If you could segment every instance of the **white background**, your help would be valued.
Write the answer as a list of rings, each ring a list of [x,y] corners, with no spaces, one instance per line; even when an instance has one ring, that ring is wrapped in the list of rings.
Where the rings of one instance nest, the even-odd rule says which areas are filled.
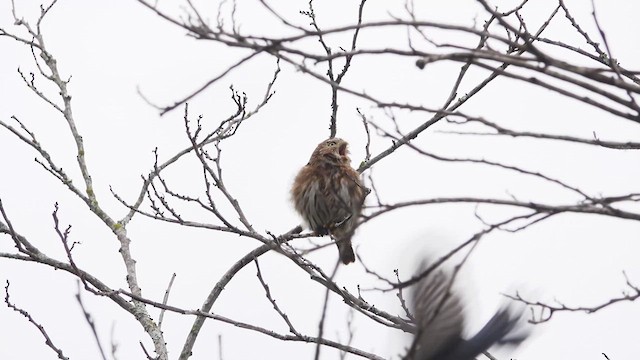
[[[153,149],[157,147],[161,161],[187,146],[182,107],[161,117],[136,93],[136,86],[153,102],[168,106],[219,73],[245,53],[210,42],[197,42],[135,1],[59,1],[42,24],[45,41],[65,76],[73,76],[69,86],[76,123],[84,139],[87,159],[100,205],[116,219],[127,212],[110,194],[109,185],[126,200],[133,201],[153,163]],[[639,284],[637,222],[586,215],[562,214],[517,234],[497,233],[483,239],[466,267],[459,286],[468,298],[471,331],[481,325],[502,301],[499,293],[519,291],[533,300],[558,301],[575,306],[595,306],[625,291],[624,269],[633,283]],[[271,102],[240,128],[238,135],[223,143],[224,180],[257,230],[283,233],[300,222],[288,200],[291,181],[318,142],[328,137],[330,92],[327,86],[283,64]],[[44,251],[65,260],[64,250],[52,227],[53,203],[59,202],[62,224],[72,224],[72,240],[81,242],[73,252],[78,265],[115,288],[127,288],[116,238],[72,195],[32,159],[37,154],[6,131],[0,131],[0,196],[16,229]],[[203,230],[188,229],[135,217],[128,229],[144,296],[160,301],[172,272],[178,274],[168,304],[196,310],[223,272],[248,251],[260,245],[254,240]],[[417,146],[439,154],[496,160],[549,174],[594,195],[616,195],[637,192],[640,175],[637,153],[544,141],[465,137],[437,133],[447,126],[438,124],[416,139]],[[390,203],[413,199],[463,195],[507,197],[559,204],[574,202],[579,199],[556,186],[480,165],[438,163],[404,147],[374,166],[373,174],[382,199]],[[369,267],[390,278],[395,268],[408,278],[416,261],[427,255],[441,254],[481,229],[472,205],[441,205],[398,210],[360,227],[353,241],[357,251]],[[528,85],[498,78],[461,109],[467,114],[480,115],[510,128],[623,141],[639,139],[639,125]],[[595,314],[559,313],[548,323],[534,327],[534,335],[514,354],[497,351],[499,359],[603,359],[602,352],[613,360],[640,358],[637,326],[640,312],[636,303],[621,303]],[[55,344],[74,360],[99,358],[94,340],[74,298],[77,282],[68,274],[41,265],[0,260],[0,281],[11,280],[11,301],[30,312],[46,328]],[[75,160],[75,147],[63,118],[26,88],[15,69],[37,72],[29,48],[5,37],[0,39],[0,119],[8,123],[13,114],[23,121],[77,185],[82,181]],[[449,94],[460,64],[434,64],[421,71],[414,66],[415,58],[356,57],[343,84],[383,99],[438,107]],[[316,336],[324,290],[279,254],[267,254],[260,259],[264,275],[275,298],[301,333]],[[194,359],[218,358],[218,334],[222,335],[223,359],[311,358],[315,345],[285,342],[209,320],[194,349]],[[252,105],[259,103],[275,68],[275,60],[262,54],[189,102],[191,118],[201,114],[211,127],[234,111],[228,86],[246,92]],[[211,310],[215,313],[287,334],[287,329],[265,297],[252,263],[236,276]],[[96,323],[103,344],[118,343],[118,359],[144,359],[138,341],[153,349],[138,323],[108,300],[83,293],[83,298]],[[639,3],[597,1],[597,12],[615,57],[628,69],[639,69],[640,49],[637,45]],[[15,312],[0,306],[0,359],[55,359],[34,327]],[[350,142],[354,167],[364,158],[365,136],[356,106],[378,123],[389,125],[382,112],[363,100],[341,95],[337,135]],[[356,315],[354,345],[390,359],[404,353],[405,336]],[[415,7],[420,18],[465,25],[480,24],[488,17],[474,1],[424,2]],[[236,16],[243,32],[276,36],[288,32],[255,1],[239,2]],[[202,197],[202,178],[193,155],[165,172],[175,190]],[[358,3],[352,1],[316,2],[317,20],[322,28],[355,23]],[[193,318],[167,313],[163,326],[171,357],[177,358]],[[406,32],[378,30],[361,34],[361,48],[404,47]],[[358,263],[341,269],[336,282],[353,292],[376,284]],[[348,308],[334,296],[330,302],[326,336],[345,340],[347,334],[344,325]],[[544,35],[588,49],[560,13]],[[388,19],[387,11],[402,15],[402,2],[368,1],[364,12],[366,21]],[[552,1],[531,1],[524,13],[530,29],[537,29],[556,4]],[[567,1],[567,5],[591,36],[597,37],[588,1]],[[278,2],[279,13],[304,26],[309,22],[298,11],[307,9],[307,1]],[[395,294],[370,292],[364,298],[389,312],[401,314]],[[407,132],[428,119],[427,114],[399,112],[400,127]],[[17,15],[34,22],[39,10],[37,1],[16,0]],[[329,272],[337,255],[333,246],[309,256]],[[10,1],[0,2],[0,27],[23,34],[13,24]],[[474,70],[463,83],[460,95],[474,86],[488,73]],[[478,208],[490,221],[511,214],[514,209]],[[175,205],[195,220],[214,222],[212,216],[185,206]],[[389,146],[390,141],[374,136],[371,152],[375,155]],[[350,35],[328,37],[335,48],[350,46]],[[434,32],[432,36],[442,42],[457,42],[456,33]],[[37,85],[53,98],[57,93],[43,78],[37,78]],[[202,3],[203,14],[214,20],[217,4]],[[11,239],[3,236],[1,251],[12,251]],[[321,46],[311,39],[306,46],[322,54]],[[337,358],[337,352],[326,348],[322,358]],[[505,1],[494,4],[508,10],[513,4]],[[157,319],[158,309],[148,308]],[[230,3],[222,9],[229,15]]]

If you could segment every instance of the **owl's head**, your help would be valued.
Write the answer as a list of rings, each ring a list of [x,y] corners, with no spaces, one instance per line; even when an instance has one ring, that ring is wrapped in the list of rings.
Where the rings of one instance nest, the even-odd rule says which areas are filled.
[[[340,138],[331,138],[321,142],[318,146],[317,146],[312,155],[311,160],[323,161],[337,164],[350,162],[348,149],[348,143]]]

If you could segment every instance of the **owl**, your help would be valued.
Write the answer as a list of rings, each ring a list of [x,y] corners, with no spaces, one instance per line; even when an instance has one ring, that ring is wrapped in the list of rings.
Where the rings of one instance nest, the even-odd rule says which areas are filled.
[[[312,231],[319,235],[330,235],[335,241],[338,248],[340,260],[345,264],[353,263],[355,259],[351,241],[367,192],[361,181],[358,173],[351,167],[347,142],[338,138],[331,138],[320,143],[314,151],[308,163],[300,170],[295,179],[291,191],[292,198],[295,208]]]

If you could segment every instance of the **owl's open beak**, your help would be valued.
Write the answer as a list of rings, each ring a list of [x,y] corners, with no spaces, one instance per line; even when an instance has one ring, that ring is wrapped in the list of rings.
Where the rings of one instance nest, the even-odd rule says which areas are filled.
[[[344,142],[339,146],[338,151],[341,156],[346,156],[347,154],[347,144],[348,143]]]

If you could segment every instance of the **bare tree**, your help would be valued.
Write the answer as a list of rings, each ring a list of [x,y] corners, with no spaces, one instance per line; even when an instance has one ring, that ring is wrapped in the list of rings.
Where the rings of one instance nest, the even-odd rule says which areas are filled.
[[[241,14],[234,3],[221,2],[214,20],[209,20],[212,10],[188,0],[177,10],[158,1],[138,0],[150,17],[158,18],[199,42],[236,50],[235,61],[186,95],[175,94],[177,100],[168,105],[158,105],[140,90],[140,97],[161,114],[181,113],[183,133],[175,136],[188,145],[168,156],[156,148],[153,162],[135,196],[123,195],[114,187],[109,192],[127,212],[122,216],[105,206],[94,184],[95,164],[89,163],[70,88],[70,75],[60,71],[58,55],[49,47],[42,24],[52,17],[57,1],[42,7],[38,18],[25,20],[13,6],[14,28],[0,28],[2,39],[23,44],[25,52],[32,52],[34,72],[17,69],[25,86],[50,108],[52,118],[62,118],[74,147],[75,169],[63,169],[57,156],[49,151],[27,121],[16,115],[0,121],[0,125],[22,143],[22,149],[36,152],[36,162],[65,189],[83,202],[82,208],[109,230],[117,243],[127,287],[120,288],[85,269],[77,259],[70,225],[62,224],[56,202],[51,217],[55,236],[65,256],[61,259],[12,223],[12,210],[0,200],[0,232],[12,243],[0,252],[2,260],[41,264],[71,275],[79,284],[77,299],[95,338],[102,358],[108,358],[91,315],[82,302],[81,292],[116,305],[140,324],[149,338],[140,340],[141,350],[149,359],[190,358],[206,321],[225,323],[278,340],[314,344],[316,359],[326,347],[370,359],[385,358],[366,347],[353,345],[352,317],[360,317],[375,325],[409,333],[418,332],[402,293],[449,261],[454,263],[454,278],[482,241],[497,233],[514,234],[567,214],[640,221],[639,192],[589,191],[581,184],[515,163],[487,159],[471,148],[447,156],[430,146],[428,134],[458,141],[494,141],[508,148],[529,139],[541,147],[557,143],[601,150],[611,159],[640,149],[640,143],[625,134],[580,136],[574,132],[554,133],[507,121],[505,116],[478,114],[471,101],[490,91],[491,83],[509,80],[515,93],[521,85],[553,93],[569,104],[596,111],[605,127],[621,121],[636,126],[640,121],[638,73],[617,59],[593,4],[591,18],[598,32],[589,32],[562,0],[551,6],[543,20],[528,21],[528,8],[536,6],[525,0],[513,8],[502,9],[484,0],[470,2],[479,9],[478,24],[462,25],[426,20],[410,1],[401,13],[389,13],[384,20],[368,20],[366,0],[344,11],[352,18],[349,25],[325,27],[316,2],[310,1],[292,17],[291,6],[259,0],[252,10],[280,27],[276,31],[268,28],[243,30]],[[357,167],[371,191],[359,227],[363,229],[403,209],[454,205],[472,209],[479,227],[432,263],[412,276],[388,276],[389,269],[371,268],[363,256],[356,263],[367,275],[368,293],[397,296],[398,308],[390,309],[364,298],[365,293],[348,289],[336,279],[339,266],[329,269],[314,262],[310,256],[331,243],[291,223],[291,231],[274,232],[255,227],[258,215],[249,213],[225,175],[228,168],[239,165],[226,162],[228,143],[249,139],[242,134],[245,122],[268,111],[283,73],[301,73],[309,83],[325,87],[327,138],[340,134],[347,118],[358,120],[366,154]],[[202,284],[208,293],[197,308],[172,305],[170,294],[175,274],[171,278],[163,299],[144,292],[128,229],[134,219],[151,219],[153,224],[167,223],[181,229],[195,228],[250,239],[256,247],[237,259],[212,285]],[[391,191],[379,187],[372,170],[385,163],[393,163],[395,152],[413,152],[420,160],[459,165],[463,171],[476,164],[500,172],[507,181],[514,174],[557,189],[558,197],[547,199],[534,190],[505,196],[476,194],[424,197],[417,191],[410,200],[386,201]],[[365,61],[374,62],[381,71],[393,72],[393,66],[411,67],[417,76],[443,64],[460,66],[450,84],[435,85],[442,101],[426,100],[419,102],[378,93],[346,79]],[[260,264],[265,254],[280,253],[280,260],[326,291],[316,334],[289,315],[269,286],[269,276]],[[279,333],[268,326],[237,320],[212,310],[224,290],[242,272],[254,268],[263,293],[287,331]],[[190,103],[260,57],[272,62],[271,75],[256,103],[235,86],[230,89],[231,113],[213,122],[205,116],[194,114]],[[623,295],[607,294],[601,305],[550,303],[513,292],[509,298],[532,307],[530,322],[547,322],[558,312],[592,312],[640,297],[640,290],[631,279],[625,278],[628,289]],[[350,312],[347,340],[335,340],[325,322],[329,298],[339,299]],[[183,316],[194,320],[182,339],[166,338],[161,325],[167,316]],[[61,360],[66,358],[52,335],[28,312],[10,300],[7,281],[5,303],[35,325]],[[190,160],[198,164],[188,176],[198,181],[201,187],[185,189],[178,184],[181,174],[169,173],[177,164]],[[572,28],[574,40],[546,37],[547,28],[559,24]],[[522,99],[521,109],[543,106],[532,99]],[[167,344],[183,343],[178,354],[169,354]],[[392,40],[370,40],[387,32]],[[409,169],[419,169],[421,164],[399,164]],[[576,125],[578,133],[591,132]],[[44,224],[43,219],[33,219],[33,223]],[[117,356],[114,343],[110,356]],[[407,350],[397,349],[402,358]],[[221,337],[219,358],[223,358]]]

